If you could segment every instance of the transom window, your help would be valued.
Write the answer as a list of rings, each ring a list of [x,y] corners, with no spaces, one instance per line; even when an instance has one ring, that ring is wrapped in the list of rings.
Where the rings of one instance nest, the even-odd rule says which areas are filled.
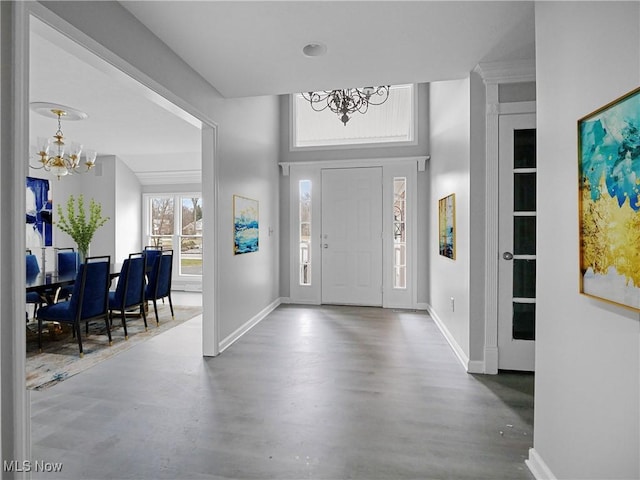
[[[300,94],[292,95],[291,123],[292,127],[292,150],[308,148],[329,148],[334,147],[378,145],[384,143],[414,143],[415,119],[415,104],[414,85],[397,85],[391,86],[388,100],[381,105],[372,105],[365,114],[355,113],[351,116],[347,125],[343,125],[336,114],[327,109],[320,112],[314,111],[307,100]]]

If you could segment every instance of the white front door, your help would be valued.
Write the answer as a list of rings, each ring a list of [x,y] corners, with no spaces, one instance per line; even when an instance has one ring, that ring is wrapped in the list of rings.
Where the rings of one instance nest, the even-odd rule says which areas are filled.
[[[378,167],[366,168],[322,169],[322,226],[321,241],[322,263],[322,303],[333,304],[349,304],[375,306],[382,306],[382,169]]]
[[[499,215],[499,231],[498,328],[498,368],[508,370],[534,371],[535,361],[536,259],[536,125],[535,114],[515,114],[499,116],[499,168],[500,172]]]

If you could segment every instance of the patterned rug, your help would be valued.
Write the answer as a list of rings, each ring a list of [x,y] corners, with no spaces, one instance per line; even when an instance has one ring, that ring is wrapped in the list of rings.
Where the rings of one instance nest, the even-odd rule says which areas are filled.
[[[104,321],[89,322],[89,332],[87,336],[84,324],[81,326],[84,357],[80,359],[77,341],[72,335],[71,326],[58,324],[45,324],[43,331],[43,353],[38,353],[37,323],[29,324],[27,328],[26,381],[27,389],[38,390],[46,389],[111,357],[189,320],[200,314],[203,309],[199,306],[174,306],[175,320],[171,319],[169,306],[160,304],[158,308],[160,323],[157,327],[152,307],[147,315],[148,331],[145,332],[143,318],[127,318],[127,328],[129,339],[125,341],[120,318],[114,318],[111,330],[113,345],[109,347]]]

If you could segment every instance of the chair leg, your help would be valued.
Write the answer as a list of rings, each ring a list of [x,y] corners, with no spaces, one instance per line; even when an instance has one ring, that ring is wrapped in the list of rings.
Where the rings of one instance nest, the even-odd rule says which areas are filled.
[[[105,313],[105,325],[106,327],[109,340],[109,346],[112,346],[112,339],[109,322],[108,314]]]
[[[171,295],[169,292],[168,298],[171,312],[172,318],[173,319],[175,319],[175,317],[172,302]]]
[[[76,332],[78,342],[79,350],[79,354],[80,358],[83,358],[84,356],[81,338],[81,330],[80,323],[75,321],[74,325],[74,329]]]
[[[128,340],[128,334],[127,330],[125,310],[121,310],[121,320],[124,332],[125,338],[125,340]]]
[[[140,312],[143,318],[145,327],[145,331],[148,331],[147,319],[145,310],[144,305],[140,305]]]
[[[156,320],[156,324],[159,325],[159,319],[157,307],[157,303],[156,299],[152,299],[155,313]]]
[[[40,354],[42,351],[42,318],[38,318],[38,347]]]

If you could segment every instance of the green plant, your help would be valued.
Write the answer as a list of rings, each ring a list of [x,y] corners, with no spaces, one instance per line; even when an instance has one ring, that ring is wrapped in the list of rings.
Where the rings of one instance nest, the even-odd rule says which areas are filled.
[[[109,217],[103,217],[100,204],[91,199],[89,206],[89,217],[87,222],[87,216],[85,210],[84,198],[82,194],[78,196],[76,209],[76,200],[73,195],[70,195],[66,205],[66,217],[61,205],[58,205],[58,220],[56,223],[59,229],[69,235],[76,242],[79,253],[86,255],[91,241],[95,232],[109,220]]]

